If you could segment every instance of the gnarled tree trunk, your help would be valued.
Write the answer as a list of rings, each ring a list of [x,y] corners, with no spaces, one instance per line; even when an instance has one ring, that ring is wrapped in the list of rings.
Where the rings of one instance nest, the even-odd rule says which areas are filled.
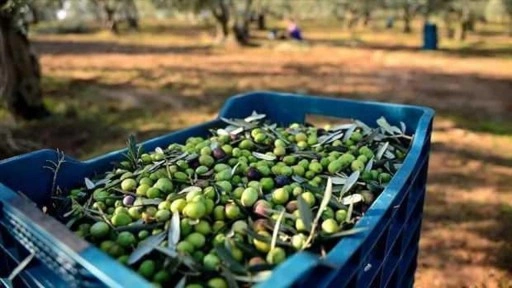
[[[237,15],[237,12],[233,2],[220,0],[216,5],[210,7],[213,14],[216,20],[217,33],[216,38],[219,43],[225,43],[234,40],[241,45],[246,45],[249,43],[250,8],[251,10],[252,0],[246,0],[246,6],[243,15]]]
[[[8,15],[0,13],[0,98],[6,105],[8,109],[16,118],[29,119],[35,119],[42,118],[50,114],[43,104],[40,83],[40,68],[37,56],[32,49],[28,39],[13,23],[13,19]]]
[[[409,4],[405,3],[403,7],[403,17],[404,25],[403,32],[406,33],[410,33],[412,32],[411,23],[411,13]]]

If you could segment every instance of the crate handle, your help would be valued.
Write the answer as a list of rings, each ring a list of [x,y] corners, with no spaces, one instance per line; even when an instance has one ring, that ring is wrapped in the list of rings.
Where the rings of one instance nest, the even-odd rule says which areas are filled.
[[[14,286],[12,282],[16,276],[24,270],[30,263],[34,257],[36,253],[32,253],[22,261],[19,264],[10,274],[7,278],[0,278],[0,282],[4,285],[9,288],[13,288]]]

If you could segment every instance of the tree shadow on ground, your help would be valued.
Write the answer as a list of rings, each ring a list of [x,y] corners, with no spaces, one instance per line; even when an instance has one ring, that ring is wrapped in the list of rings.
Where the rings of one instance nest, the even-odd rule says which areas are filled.
[[[400,44],[384,43],[377,43],[366,41],[359,39],[330,39],[328,38],[324,39],[318,38],[320,39],[311,39],[306,42],[314,45],[323,45],[333,47],[353,48],[360,50],[369,50],[373,51],[377,50],[381,50],[389,52],[417,52],[424,51],[422,48],[422,44],[419,40],[416,46]],[[508,58],[512,57],[512,45],[505,47],[484,47],[480,41],[478,42],[472,43],[465,46],[449,49],[441,47],[436,51],[447,55],[464,58],[478,57],[497,58],[495,57],[504,58]]]
[[[211,52],[212,46],[205,44],[177,46],[164,46],[160,47],[150,45],[120,44],[116,42],[106,41],[58,41],[38,39],[33,41],[33,45],[40,54],[54,55],[65,54],[80,55],[103,54],[128,54],[132,55],[145,54],[191,54],[198,53],[207,54]]]

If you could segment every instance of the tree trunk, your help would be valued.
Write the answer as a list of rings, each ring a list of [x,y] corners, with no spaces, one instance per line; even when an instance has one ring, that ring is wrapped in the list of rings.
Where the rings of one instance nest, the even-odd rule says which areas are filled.
[[[363,26],[366,27],[368,26],[371,19],[371,15],[370,11],[366,11],[364,12],[363,21]]]
[[[126,6],[125,7],[126,19],[130,28],[134,30],[138,30],[139,28],[138,21],[139,23],[138,11],[135,3],[134,0],[130,0],[124,2]]]
[[[466,39],[467,29],[467,23],[464,21],[459,21],[457,24],[458,27],[457,32],[457,37],[456,37],[458,41],[463,41]]]
[[[349,30],[350,30],[356,26],[359,19],[358,18],[357,14],[354,10],[350,9],[347,14],[347,23],[346,25]]]
[[[40,67],[37,57],[31,48],[28,38],[15,27],[11,18],[6,15],[0,14],[0,97],[6,104],[7,108],[16,118],[27,119],[38,119],[50,115],[42,101],[42,96],[40,84]]]
[[[106,23],[109,30],[115,34],[118,34],[119,32],[118,24],[116,19],[115,16],[115,8],[109,7],[108,4],[105,4],[105,12],[107,17],[107,21]]]
[[[403,32],[406,33],[410,33],[412,32],[411,23],[411,19],[410,8],[408,4],[405,4],[403,8],[403,17],[404,25]]]
[[[210,8],[217,22],[217,33],[216,37],[218,42],[222,43],[231,42],[230,40],[234,39],[238,45],[248,45],[249,35],[249,14],[252,0],[247,0],[247,5],[241,20],[238,16],[236,9],[231,1],[228,5],[223,1],[219,1],[217,5]]]
[[[265,12],[259,12],[257,18],[258,30],[266,30],[266,29]]]
[[[225,42],[228,38],[230,33],[229,32],[228,24],[227,21],[221,21],[217,20],[216,29],[216,41],[220,43]]]
[[[230,33],[229,28],[229,19],[230,17],[228,8],[223,1],[219,1],[219,5],[211,6],[211,11],[216,21],[216,41],[219,43],[224,43],[228,38]]]

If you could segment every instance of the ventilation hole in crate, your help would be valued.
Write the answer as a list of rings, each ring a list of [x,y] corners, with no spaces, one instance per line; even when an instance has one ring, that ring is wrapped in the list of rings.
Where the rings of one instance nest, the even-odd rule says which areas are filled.
[[[345,287],[358,287],[357,284],[357,274],[355,275],[350,279]]]
[[[389,243],[392,245],[390,251],[388,258],[390,256],[396,259],[400,257],[402,251],[401,250],[402,247],[401,246],[402,241],[403,233],[400,233],[400,234],[392,238],[396,238],[395,239],[393,243]]]
[[[420,235],[421,225],[417,225],[412,233],[408,234],[408,237],[403,244],[404,248],[405,246],[407,251],[408,250],[415,248],[418,244],[419,239]],[[417,221],[414,223],[416,224],[419,222]]]
[[[407,201],[402,201],[402,202],[398,208],[398,211],[397,211],[395,216],[397,224],[398,223],[404,223],[406,218],[407,212]]]
[[[376,260],[381,260],[384,258],[386,250],[386,246],[387,238],[386,239],[387,234],[385,233],[383,233],[380,237],[375,245],[372,249],[373,253],[373,258]]]
[[[400,284],[401,287],[406,287],[408,284],[413,282],[414,278],[414,274],[417,267],[417,260],[416,262],[417,256],[417,250],[412,257],[409,263],[405,263],[406,267],[402,267],[407,269],[405,269],[401,270],[406,272],[401,274]]]
[[[8,230],[8,228],[3,225],[1,225],[0,228],[0,233],[2,236],[2,245],[5,247],[10,247],[14,246],[17,241],[13,238],[11,234],[12,232]]]
[[[9,273],[12,269],[10,268],[9,261],[11,258],[7,255],[6,251],[4,251],[0,249],[0,255],[2,255],[2,257],[0,257],[0,277],[7,277]]]
[[[381,286],[382,270],[377,273],[373,280],[368,287],[375,288],[379,288]]]
[[[386,287],[399,287],[397,282],[398,282],[399,273],[398,269],[395,269],[395,270],[390,278],[388,283],[387,283]]]

